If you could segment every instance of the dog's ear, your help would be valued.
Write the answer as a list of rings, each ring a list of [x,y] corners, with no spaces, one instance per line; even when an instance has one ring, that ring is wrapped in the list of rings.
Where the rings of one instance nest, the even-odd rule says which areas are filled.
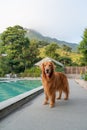
[[[42,65],[41,63],[39,67],[42,69],[40,70],[44,70],[44,63],[42,63]]]
[[[52,61],[53,70],[55,71],[56,66]]]
[[[56,65],[54,65],[54,69],[56,69]]]

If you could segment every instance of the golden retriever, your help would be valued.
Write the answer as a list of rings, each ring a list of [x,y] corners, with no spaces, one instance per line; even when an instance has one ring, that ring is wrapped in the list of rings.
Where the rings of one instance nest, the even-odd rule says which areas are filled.
[[[55,103],[56,93],[57,90],[59,93],[59,97],[58,95],[57,99],[61,99],[62,93],[63,91],[65,94],[65,98],[63,99],[67,100],[69,97],[69,87],[67,78],[63,73],[59,72],[55,72],[55,68],[53,63],[49,61],[42,63],[41,67],[40,65],[42,72],[42,83],[44,88],[45,98],[44,105],[48,104],[48,100],[50,100],[50,107],[53,107]]]

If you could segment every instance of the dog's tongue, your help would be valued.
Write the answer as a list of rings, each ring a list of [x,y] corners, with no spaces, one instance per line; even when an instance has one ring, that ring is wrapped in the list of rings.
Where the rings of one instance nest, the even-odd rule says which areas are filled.
[[[51,75],[48,73],[46,73],[46,76],[49,77]]]

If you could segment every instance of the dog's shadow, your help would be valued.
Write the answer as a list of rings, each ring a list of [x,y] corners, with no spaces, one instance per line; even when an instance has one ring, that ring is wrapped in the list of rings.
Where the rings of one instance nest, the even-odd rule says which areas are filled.
[[[75,107],[80,108],[81,105],[84,106],[86,105],[87,99],[87,98],[83,98],[81,97],[79,98],[71,98],[67,100],[62,99],[60,100],[56,100],[55,105],[55,107],[61,107],[68,108],[68,107],[72,109],[73,108],[77,108]]]
[[[62,106],[60,107],[64,106],[68,106],[73,103],[70,102],[73,102],[69,99],[67,100],[61,99],[60,100],[56,100],[55,105],[55,107],[59,106],[57,107]]]

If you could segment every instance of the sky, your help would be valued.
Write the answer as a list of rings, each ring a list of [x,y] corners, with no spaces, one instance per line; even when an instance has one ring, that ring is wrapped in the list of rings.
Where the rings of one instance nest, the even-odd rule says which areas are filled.
[[[6,30],[7,27],[12,26],[19,25],[25,28],[33,29],[45,36],[50,36],[48,37],[56,38],[59,40],[65,41],[73,43],[79,43],[82,39],[84,29],[87,28],[87,0],[0,0],[0,33],[1,33]]]

